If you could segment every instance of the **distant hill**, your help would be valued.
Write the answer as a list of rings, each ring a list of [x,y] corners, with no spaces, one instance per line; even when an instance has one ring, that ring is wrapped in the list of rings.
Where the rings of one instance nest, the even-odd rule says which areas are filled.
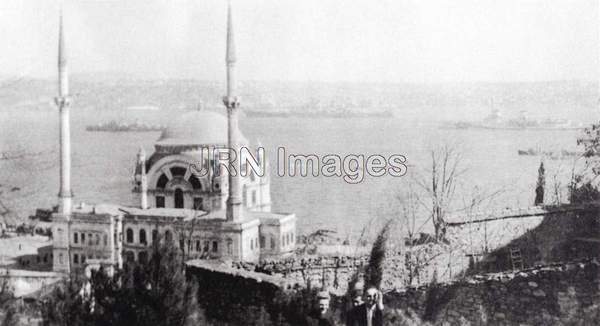
[[[586,120],[598,119],[598,83],[587,81],[563,81],[520,83],[446,83],[434,84],[283,82],[242,81],[238,87],[243,107],[265,110],[275,110],[279,109],[298,110],[314,107],[345,107],[358,110],[393,110],[396,117],[423,120],[466,119],[475,120],[483,118],[493,106],[509,116],[525,110],[532,116]],[[148,105],[160,107],[164,110],[174,110],[197,107],[200,103],[207,108],[221,108],[221,99],[225,88],[223,82],[217,82],[186,79],[150,80],[116,74],[74,75],[71,81],[71,91],[76,100],[76,107],[94,110],[120,110],[129,106]],[[55,81],[48,79],[9,79],[0,80],[0,100],[1,110],[20,109],[44,110],[50,108],[56,91]]]

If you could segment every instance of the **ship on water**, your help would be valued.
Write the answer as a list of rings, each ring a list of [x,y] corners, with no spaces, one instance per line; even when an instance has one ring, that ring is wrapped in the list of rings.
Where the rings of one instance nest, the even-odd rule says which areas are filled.
[[[111,121],[86,126],[86,131],[99,132],[141,132],[160,131],[164,130],[165,126],[157,124],[150,124],[142,123],[136,120],[136,121],[130,123],[126,122],[119,122],[115,120],[109,120]]]
[[[499,109],[492,109],[491,113],[481,121],[477,122],[461,121],[442,124],[442,128],[459,129],[482,129],[505,130],[572,130],[583,129],[584,125],[581,123],[566,119],[553,119],[549,118],[543,119],[536,119],[528,118],[527,111],[522,110],[518,116],[510,119],[505,119]]]
[[[145,116],[157,113],[160,109],[159,107],[145,105],[147,106],[132,106],[125,108],[120,117],[120,118],[85,126],[87,131],[96,132],[142,132],[161,131],[165,129],[165,125],[142,122],[141,123],[139,118]]]

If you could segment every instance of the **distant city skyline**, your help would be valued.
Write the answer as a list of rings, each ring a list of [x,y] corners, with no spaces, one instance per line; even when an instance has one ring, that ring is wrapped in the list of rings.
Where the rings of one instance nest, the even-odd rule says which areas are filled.
[[[237,45],[239,79],[244,80],[273,81],[388,82],[430,83],[435,82],[508,82],[559,80],[597,80],[600,75],[599,9],[597,0],[555,1],[484,0],[446,1],[339,0],[317,1],[264,0],[250,1],[232,0]],[[64,4],[66,36],[70,70],[73,74],[92,73],[122,73],[144,78],[189,78],[218,81],[223,79],[227,1],[222,0],[190,1],[160,1],[66,0]],[[0,78],[51,78],[55,77],[59,1],[3,0],[0,4],[0,36],[5,45],[0,61]]]

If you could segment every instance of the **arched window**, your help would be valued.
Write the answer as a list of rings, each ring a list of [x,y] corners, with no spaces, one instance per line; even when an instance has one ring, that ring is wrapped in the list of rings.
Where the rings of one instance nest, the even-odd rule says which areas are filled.
[[[232,239],[227,239],[227,253],[230,255],[234,254],[233,253],[233,243]]]
[[[132,229],[130,228],[129,227],[126,231],[126,242],[129,243],[133,243],[134,241],[134,233]]]
[[[184,196],[183,192],[180,188],[176,188],[174,194],[175,208],[184,208]]]
[[[186,168],[182,167],[172,167],[170,170],[173,177],[182,177],[184,176],[186,172]]]
[[[196,176],[193,175],[192,174],[188,180],[192,186],[194,188],[192,189],[201,190],[202,188],[202,187],[201,183]]]
[[[167,176],[165,174],[161,174],[161,175],[158,180],[156,186],[157,188],[164,189],[169,180]]]
[[[212,251],[215,253],[219,252],[218,251],[218,243],[217,241],[213,241],[212,244]]]
[[[138,253],[138,261],[143,264],[148,262],[148,253],[146,251],[142,251]]]
[[[169,230],[168,229],[165,233],[165,240],[170,242],[171,241],[173,240],[172,232]]]
[[[125,254],[125,261],[128,262],[134,262],[135,260],[135,255],[133,251],[126,251]]]
[[[164,208],[165,206],[165,197],[163,196],[157,196],[155,197],[156,203],[156,207],[159,208]]]
[[[203,198],[201,197],[195,197],[193,200],[193,209],[196,210],[203,210],[204,208],[203,202]]]
[[[139,242],[142,244],[147,244],[146,233],[147,232],[143,229],[140,229],[139,234]]]

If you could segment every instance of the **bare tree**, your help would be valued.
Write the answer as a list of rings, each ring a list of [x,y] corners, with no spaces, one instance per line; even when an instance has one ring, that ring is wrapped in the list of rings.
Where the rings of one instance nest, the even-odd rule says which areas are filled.
[[[424,178],[416,179],[417,184],[423,189],[427,198],[419,201],[428,211],[435,230],[435,237],[437,241],[443,241],[445,237],[447,224],[446,219],[446,215],[450,210],[456,193],[456,189],[459,180],[466,170],[461,167],[462,155],[452,146],[446,145],[437,150],[431,150],[431,169],[429,178]]]
[[[446,234],[446,240],[452,241],[432,243],[435,239],[426,235],[423,231],[432,219],[429,206],[421,198],[422,193],[415,190],[411,183],[397,196],[400,207],[397,224],[403,226],[403,232],[406,236],[404,253],[405,285],[421,284],[428,281],[427,274],[431,275],[432,265],[442,265],[447,266],[438,272],[438,276],[445,279],[452,279],[455,270],[465,270],[467,262],[460,259],[454,259],[457,257],[455,253],[459,252],[461,257],[481,255],[480,251],[475,249],[473,234],[473,224],[467,223],[468,238],[449,239],[453,234]],[[472,222],[473,217],[482,209],[486,209],[490,207],[498,196],[504,192],[503,188],[493,191],[486,191],[475,185],[471,194],[464,193],[462,197],[462,207],[455,203],[456,208],[451,211],[447,209],[444,221],[452,215],[460,218],[460,222]]]

